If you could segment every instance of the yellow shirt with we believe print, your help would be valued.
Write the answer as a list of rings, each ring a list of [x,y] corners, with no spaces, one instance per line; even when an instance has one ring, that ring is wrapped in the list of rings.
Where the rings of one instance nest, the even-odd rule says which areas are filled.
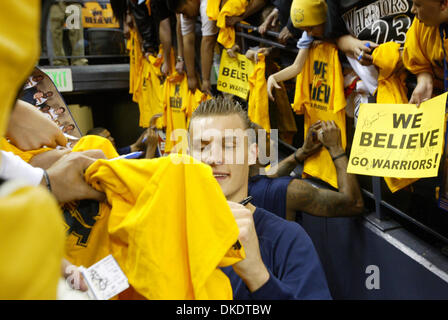
[[[333,120],[341,131],[342,146],[345,151],[346,145],[346,129],[345,110],[346,102],[344,94],[344,80],[336,46],[331,43],[323,42],[314,46],[310,47],[307,59],[300,74],[297,77],[295,97],[292,107],[297,114],[304,114],[305,126],[305,137],[310,126],[319,120],[328,121]],[[337,188],[337,173],[330,154],[326,148],[321,148],[318,152],[308,157],[305,161],[303,172],[304,176],[309,175],[320,179]]]

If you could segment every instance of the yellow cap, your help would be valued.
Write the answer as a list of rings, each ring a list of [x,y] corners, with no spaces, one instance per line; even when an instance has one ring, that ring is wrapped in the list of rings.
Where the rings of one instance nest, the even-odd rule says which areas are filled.
[[[293,0],[290,13],[292,22],[295,28],[305,27],[309,27],[319,25],[326,21],[327,7],[327,3],[323,0]]]

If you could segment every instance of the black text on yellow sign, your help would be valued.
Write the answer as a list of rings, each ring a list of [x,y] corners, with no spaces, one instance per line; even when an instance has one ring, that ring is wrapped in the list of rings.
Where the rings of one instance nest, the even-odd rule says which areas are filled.
[[[217,89],[220,91],[235,95],[243,99],[247,100],[249,92],[249,76],[252,74],[254,66],[253,62],[246,58],[244,55],[238,54],[236,58],[230,58],[225,50],[223,51],[221,59],[217,85]]]
[[[423,103],[418,109],[415,105],[407,104],[362,104],[361,106],[347,172],[352,173],[387,177],[408,178],[414,178],[433,177],[437,175],[443,148],[445,104],[446,98],[446,93]]]
[[[83,22],[83,28],[119,28],[118,22],[113,15],[112,8],[110,4],[106,4],[102,6],[97,2],[85,2],[82,10]]]

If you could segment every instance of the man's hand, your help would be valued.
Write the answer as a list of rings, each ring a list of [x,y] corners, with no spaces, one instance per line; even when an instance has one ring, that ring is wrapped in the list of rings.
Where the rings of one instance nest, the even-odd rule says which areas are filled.
[[[204,80],[202,83],[201,91],[204,93],[208,94],[209,96],[213,96],[212,94],[212,90],[210,80]]]
[[[238,23],[242,21],[243,20],[243,16],[226,16],[226,27],[234,27],[236,23]]]
[[[6,135],[16,147],[24,151],[38,149],[44,146],[54,148],[59,145],[64,146],[67,144],[67,140],[62,131],[58,128],[56,124],[43,115],[37,108],[28,103],[21,100],[17,100],[15,107],[11,115]]]
[[[134,143],[130,146],[131,152],[142,151],[144,150],[146,146],[146,142],[144,142],[145,137],[147,137],[147,133],[145,130],[139,137],[135,143]]]
[[[234,44],[231,48],[227,49],[227,53],[231,58],[235,58],[237,57],[237,53],[241,52],[240,51],[240,47],[236,44]],[[250,51],[252,50],[247,50]]]
[[[421,73],[417,75],[417,85],[414,90],[412,94],[411,98],[409,102],[411,104],[415,104],[419,105],[423,102],[431,98],[433,89],[433,82],[432,75],[429,73]]]
[[[363,41],[360,40],[356,41],[352,50],[353,52],[353,58],[354,58],[358,60],[360,64],[367,66],[372,64],[373,62],[373,57],[368,53],[371,53],[374,48],[378,47],[379,46],[375,43],[371,41]],[[366,45],[369,44],[370,48]]]
[[[61,272],[64,278],[67,282],[70,287],[75,290],[79,290],[84,292],[88,290],[88,287],[81,273],[75,265],[71,264],[68,260],[64,259],[62,261],[61,268]]]
[[[169,69],[171,69],[169,61],[164,60],[161,67],[161,72],[164,76],[168,76],[171,72],[171,70]]]
[[[281,87],[277,82],[274,76],[275,75],[270,75],[267,82],[267,89],[269,98],[273,101],[275,100],[274,95],[273,97],[272,91],[274,87],[277,89],[281,89]]]
[[[183,73],[185,68],[185,64],[183,60],[181,61],[177,61],[175,67],[175,71],[176,69],[177,73],[181,74]]]
[[[162,115],[160,112],[159,114],[155,114],[151,119],[147,131],[147,140],[146,144],[147,144],[145,159],[150,159],[154,158],[158,143],[158,136],[156,132],[156,123],[157,119],[161,117]]]
[[[366,41],[360,40],[356,38],[351,35],[346,35],[339,37],[336,41],[338,48],[342,51],[347,55],[359,61],[360,64],[368,66],[372,64],[373,60],[372,56],[370,54],[372,50],[378,46],[377,44],[371,41]],[[370,48],[365,45],[369,44]]]
[[[194,77],[187,77],[188,87],[190,91],[195,92],[198,87],[198,81],[196,77],[197,76],[192,76]]]
[[[264,35],[268,29],[273,28],[277,25],[278,21],[279,12],[277,8],[275,8],[263,23],[258,27],[258,33],[259,31],[260,35]]]
[[[279,32],[278,41],[282,44],[286,44],[287,40],[293,37],[292,33],[290,32],[286,26],[281,30],[280,34]]]
[[[70,149],[64,149],[58,150],[59,149],[54,149],[35,155],[28,163],[34,167],[38,167],[46,170],[47,169],[49,168],[57,161],[62,157],[71,152]]]
[[[322,143],[318,140],[318,135],[319,131],[321,128],[321,122],[320,120],[315,123],[309,127],[306,138],[304,142],[303,146],[296,151],[296,156],[299,160],[303,161],[308,157],[318,151],[322,147]]]
[[[90,150],[82,152],[72,152],[62,157],[51,166],[47,171],[49,178],[53,195],[55,196],[59,203],[63,203],[77,200],[90,199],[101,201],[105,200],[105,195],[89,186],[84,179],[84,171],[94,162],[98,159],[102,159],[106,158],[104,154],[101,150]],[[45,179],[43,177],[41,184],[46,185]]]
[[[246,255],[245,259],[233,265],[233,269],[237,274],[245,283],[248,288],[252,293],[265,284],[269,279],[269,273],[262,260],[259,245],[258,237],[255,228],[253,217],[251,210],[242,205],[235,202],[228,201],[229,206],[233,214],[239,229],[239,240],[243,246]]]
[[[328,149],[332,157],[344,152],[344,150],[342,147],[341,132],[340,128],[336,125],[334,121],[321,121],[321,129],[319,130],[318,137],[319,141]]]

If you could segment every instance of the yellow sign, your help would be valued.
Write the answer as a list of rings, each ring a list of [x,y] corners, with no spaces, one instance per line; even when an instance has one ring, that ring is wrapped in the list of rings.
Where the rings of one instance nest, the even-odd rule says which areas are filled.
[[[243,55],[237,54],[237,58],[230,58],[225,49],[223,50],[221,59],[217,85],[217,89],[220,91],[235,95],[243,99],[247,100],[249,92],[249,84],[248,77],[252,74],[254,67],[254,63]]]
[[[119,24],[113,15],[113,12],[110,3],[100,5],[98,2],[85,2],[82,9],[83,27],[86,28],[119,28]]]
[[[405,178],[420,178],[437,176],[443,148],[444,134],[444,118],[447,92],[421,104],[419,108],[412,104],[361,104],[347,172],[351,173],[375,176]]]

